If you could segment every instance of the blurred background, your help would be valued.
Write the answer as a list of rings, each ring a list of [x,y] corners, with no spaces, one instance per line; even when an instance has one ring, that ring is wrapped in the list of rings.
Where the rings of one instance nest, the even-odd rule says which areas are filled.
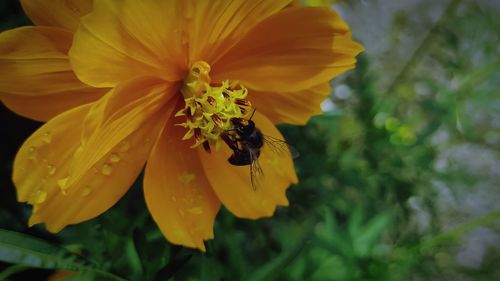
[[[333,90],[329,99],[322,104],[324,115],[313,117],[306,126],[280,126],[286,138],[301,154],[294,162],[301,182],[287,191],[291,206],[279,209],[274,217],[255,221],[237,219],[224,209],[218,215],[214,240],[207,243],[207,254],[169,245],[154,224],[146,209],[139,181],[116,206],[98,218],[66,229],[57,235],[49,234],[42,226],[26,227],[31,208],[16,202],[14,187],[10,179],[15,152],[22,143],[40,124],[15,115],[2,106],[0,112],[2,128],[1,156],[0,261],[0,280],[45,280],[55,272],[77,270],[81,275],[70,275],[69,280],[380,280],[500,280],[500,70],[500,2],[492,0],[458,0],[444,1],[422,0],[354,0],[350,1],[304,1],[316,5],[331,2],[352,28],[354,38],[366,47],[355,69],[332,81]],[[0,0],[0,31],[29,23],[16,1]],[[13,251],[12,241],[19,241],[19,251]]]

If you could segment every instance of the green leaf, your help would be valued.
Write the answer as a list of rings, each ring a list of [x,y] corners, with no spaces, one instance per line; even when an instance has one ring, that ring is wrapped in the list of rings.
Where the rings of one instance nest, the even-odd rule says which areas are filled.
[[[353,244],[356,254],[361,257],[369,256],[371,250],[376,244],[381,235],[388,227],[391,223],[391,215],[387,213],[383,213],[378,215],[370,221],[367,224],[363,231],[355,236]]]
[[[361,232],[361,228],[363,224],[364,216],[365,216],[362,207],[359,207],[359,206],[354,209],[352,214],[350,215],[348,223],[348,232],[351,237],[355,237],[356,236]]]
[[[256,271],[247,280],[252,281],[271,280],[275,280],[276,275],[282,272],[284,268],[292,262],[301,252],[312,237],[312,234],[315,223],[311,222],[307,222],[304,227],[304,230],[302,234],[295,245],[286,248],[279,256]]]
[[[201,261],[200,280],[203,281],[216,281],[221,279],[222,271],[223,271],[219,265],[213,258],[213,257],[206,253],[201,256]]]
[[[51,244],[42,240],[23,234],[11,231],[0,229],[0,260],[5,262],[38,268],[51,269],[57,269],[81,272],[87,272],[104,278],[107,280],[124,280],[124,279],[107,272],[101,270],[82,257],[70,252],[63,248]]]
[[[89,265],[87,261],[80,257],[67,251],[63,248],[58,247],[39,239],[28,236],[27,235],[0,229],[0,258],[2,261],[39,268],[54,269],[58,268],[72,270],[76,270]]]
[[[22,271],[29,269],[30,268],[22,265],[13,265],[6,268],[1,272],[0,273],[0,281],[8,280],[7,279],[8,277]]]
[[[147,270],[147,266],[146,262],[148,259],[146,254],[145,251],[147,243],[147,239],[145,235],[141,230],[137,229],[135,229],[133,233],[133,242],[136,254],[139,260],[139,264],[140,270],[143,274],[147,275],[146,268]]]
[[[336,253],[340,254],[344,256],[353,256],[353,251],[350,237],[344,232],[342,232],[334,215],[333,210],[325,206],[324,211],[324,221],[317,226],[316,229],[317,243],[323,246],[329,250]]]
[[[167,265],[157,272],[155,280],[162,281],[170,279],[179,270],[186,264],[190,261],[194,254],[193,250],[183,248],[181,247],[175,246],[171,248],[173,248],[173,252],[169,261]]]

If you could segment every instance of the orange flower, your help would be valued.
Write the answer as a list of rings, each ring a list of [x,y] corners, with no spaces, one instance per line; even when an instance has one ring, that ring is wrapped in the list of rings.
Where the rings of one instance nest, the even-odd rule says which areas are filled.
[[[221,203],[238,217],[255,219],[272,215],[278,205],[288,205],[285,190],[297,180],[290,155],[275,153],[266,143],[257,157],[264,173],[257,188],[253,189],[249,166],[232,166],[227,159],[234,152],[221,139],[228,136],[243,150],[235,132],[233,118],[248,119],[253,109],[257,108],[253,121],[266,136],[283,139],[274,123],[305,124],[311,115],[320,113],[320,103],[329,95],[329,79],[354,67],[356,55],[363,49],[352,40],[349,28],[335,12],[326,8],[288,7],[291,0],[256,1],[146,0],[120,0],[98,1],[82,0],[63,1],[25,0],[22,4],[28,15],[38,26],[14,29],[0,34],[0,98],[9,108],[27,117],[48,122],[26,140],[15,158],[13,177],[19,201],[34,205],[30,225],[44,222],[50,231],[57,232],[66,226],[90,219],[107,210],[128,190],[145,164],[144,192],[148,208],[165,237],[173,243],[205,250],[203,240],[213,239],[213,223]]]
[[[63,280],[67,278],[71,277],[75,275],[75,272],[71,271],[56,271],[48,277],[47,281],[58,281]]]

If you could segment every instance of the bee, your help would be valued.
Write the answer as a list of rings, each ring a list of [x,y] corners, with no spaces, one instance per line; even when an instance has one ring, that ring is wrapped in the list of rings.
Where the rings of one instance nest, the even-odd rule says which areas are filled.
[[[250,171],[251,183],[254,190],[256,190],[261,181],[264,176],[264,173],[259,163],[259,157],[261,153],[261,149],[266,145],[270,148],[270,151],[280,154],[287,153],[291,153],[294,158],[297,156],[294,149],[284,141],[270,136],[265,135],[257,128],[255,122],[251,120],[255,112],[255,109],[254,111],[249,119],[237,118],[232,118],[231,121],[235,129],[228,130],[221,134],[223,140],[233,152],[228,161],[231,165],[238,166],[250,166]]]

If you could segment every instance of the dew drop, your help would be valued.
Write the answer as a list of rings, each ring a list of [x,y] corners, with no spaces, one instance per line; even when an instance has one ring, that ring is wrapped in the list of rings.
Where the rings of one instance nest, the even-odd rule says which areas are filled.
[[[109,160],[114,163],[117,163],[121,161],[121,157],[118,154],[114,153],[110,155]]]
[[[171,200],[174,202],[178,201],[176,200],[178,199],[174,196],[171,196]]]
[[[82,153],[84,149],[82,145],[80,145],[75,151],[73,156],[76,157],[80,156],[78,155]]]
[[[124,141],[120,144],[119,151],[122,152],[127,152],[130,148],[130,142],[128,141]]]
[[[50,165],[50,164],[47,166],[48,170],[48,175],[54,175],[56,171],[56,167],[54,165]]]
[[[28,153],[28,159],[29,159],[35,162],[38,160],[37,157],[37,151],[36,147],[32,146],[30,148],[29,146]]]
[[[194,15],[194,9],[195,9],[192,3],[187,3],[184,10],[184,17],[188,20],[192,19]]]
[[[86,186],[82,191],[81,196],[84,197],[88,196],[92,191],[90,188],[90,186]]]
[[[67,185],[68,177],[60,179],[57,182],[57,184],[64,196],[65,194],[66,196],[66,192],[69,186]]]
[[[47,192],[43,190],[39,189],[36,192],[35,190],[34,199],[34,203],[36,204],[40,204],[44,202],[46,200],[47,196]]]
[[[52,139],[52,137],[50,133],[51,132],[46,132],[42,134],[42,141],[47,144],[51,143]]]
[[[101,168],[101,173],[106,176],[108,176],[112,174],[113,169],[111,165],[109,164],[104,164]]]
[[[66,185],[68,180],[68,177],[60,179],[57,182],[58,186],[62,189],[66,189]]]
[[[198,215],[203,214],[203,209],[200,207],[191,207],[193,208],[189,208],[187,211],[192,214]]]
[[[178,209],[178,211],[180,215],[180,216],[184,217],[185,216],[185,212],[181,209]]]
[[[185,172],[178,176],[178,179],[181,183],[185,185],[189,185],[191,183],[195,180],[196,176],[194,173]]]

